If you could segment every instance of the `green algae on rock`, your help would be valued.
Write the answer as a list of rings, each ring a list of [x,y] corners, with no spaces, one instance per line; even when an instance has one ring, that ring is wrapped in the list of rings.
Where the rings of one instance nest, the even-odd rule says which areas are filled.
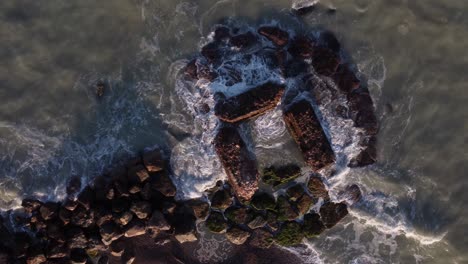
[[[275,237],[275,241],[280,245],[285,246],[291,246],[296,245],[301,243],[304,236],[302,229],[300,224],[294,221],[290,221],[292,222],[288,222],[284,223],[279,232],[277,233]]]
[[[257,192],[253,197],[251,202],[250,205],[256,209],[259,210],[275,210],[275,207],[276,203],[274,197],[264,192]]]
[[[209,230],[215,233],[220,233],[226,230],[227,226],[227,222],[226,222],[222,213],[214,211],[213,210],[210,214],[210,215],[206,221],[206,225]]]
[[[278,220],[281,221],[290,221],[296,219],[299,215],[295,210],[292,205],[285,196],[279,196],[278,199],[276,207],[278,214]]]
[[[288,165],[279,167],[273,167],[265,168],[263,171],[262,180],[267,184],[271,185],[275,187],[284,183],[286,183],[300,176],[301,172],[301,170],[299,166],[292,164]]]

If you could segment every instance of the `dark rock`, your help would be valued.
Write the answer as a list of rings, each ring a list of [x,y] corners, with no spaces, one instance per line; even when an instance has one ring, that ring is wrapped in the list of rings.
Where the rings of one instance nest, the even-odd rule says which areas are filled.
[[[39,209],[43,203],[38,200],[30,198],[26,198],[24,199],[23,200],[21,206],[28,212],[30,213]]]
[[[164,160],[162,156],[161,152],[162,151],[158,148],[151,151],[147,151],[143,153],[143,162],[149,172],[156,172],[160,171],[164,169]]]
[[[250,200],[250,199],[258,188],[258,174],[256,161],[252,159],[248,149],[235,127],[229,126],[222,126],[219,130],[214,141],[216,151],[222,163],[233,191],[240,200]]]
[[[146,181],[150,176],[145,166],[141,165],[137,165],[133,167],[131,167],[128,171],[128,178],[131,183],[140,183]]]
[[[269,40],[275,44],[277,46],[283,47],[283,46],[287,45],[289,38],[289,34],[285,31],[277,27],[265,26],[259,28],[258,31],[259,34],[264,36]]]
[[[208,229],[212,232],[216,233],[220,233],[226,230],[227,226],[227,224],[222,214],[223,213],[215,212],[217,211],[212,211],[206,221],[206,225]]]
[[[250,233],[237,227],[233,227],[229,229],[228,229],[226,233],[226,238],[232,243],[236,245],[241,245],[245,243],[250,236]]]
[[[124,212],[130,209],[130,203],[128,199],[122,198],[117,198],[119,199],[114,199],[112,202],[112,212],[119,213]]]
[[[207,80],[211,82],[212,81],[218,77],[218,75],[213,69],[206,65],[201,64],[198,67],[197,75],[198,79],[203,79]]]
[[[208,62],[213,63],[219,61],[219,60],[221,56],[221,52],[220,48],[218,44],[214,42],[213,42],[206,44],[201,50],[201,54],[206,58]]]
[[[94,211],[92,210],[87,211],[83,206],[78,206],[73,212],[70,221],[73,225],[81,227],[86,228],[94,224]]]
[[[267,225],[272,231],[277,231],[279,227],[278,218],[277,214],[275,212],[269,211],[268,211],[266,215]]]
[[[135,218],[130,221],[126,227],[125,225],[125,237],[134,237],[138,236],[143,235],[146,233],[146,226],[145,222]]]
[[[316,176],[311,176],[308,183],[308,188],[314,199],[318,199],[321,198],[325,201],[329,201],[330,199],[328,192],[328,191],[320,178]]]
[[[98,98],[100,98],[104,95],[105,87],[105,83],[102,81],[98,81],[96,84],[96,94]]]
[[[252,232],[249,243],[252,247],[261,248],[270,248],[274,240],[273,241],[273,236],[271,233],[264,229],[257,229]]]
[[[250,209],[245,207],[230,207],[224,213],[227,219],[239,225],[246,224],[253,219],[253,215]]]
[[[101,256],[98,261],[97,264],[109,264],[109,257],[104,255],[105,256]]]
[[[89,210],[91,205],[94,201],[95,199],[95,195],[94,190],[90,189],[92,188],[88,186],[83,189],[83,191],[78,195],[77,200],[77,202],[83,206],[87,210]]]
[[[319,44],[323,47],[327,48],[334,52],[336,54],[338,54],[340,52],[341,46],[335,35],[330,31],[324,31],[320,33],[319,40]]]
[[[359,153],[357,157],[353,158],[348,165],[350,167],[362,167],[374,164],[377,160],[377,159],[376,138],[372,136],[369,140],[369,145],[368,145]]]
[[[251,229],[255,229],[259,228],[264,227],[267,223],[266,219],[262,216],[261,215],[257,215],[253,220],[248,223],[248,227]]]
[[[82,248],[86,247],[87,241],[87,239],[82,229],[81,229],[77,227],[73,227],[65,230],[65,234],[67,241],[68,244],[70,248]]]
[[[268,82],[264,84],[249,90],[239,95],[225,99],[221,99],[216,102],[215,109],[215,115],[220,119],[226,122],[233,123],[241,121],[250,118],[258,116],[276,107],[282,97],[285,87],[285,85]]]
[[[321,75],[327,76],[331,76],[336,72],[340,62],[340,59],[338,55],[329,49],[320,47],[315,49],[313,57],[312,64],[316,72]]]
[[[303,196],[296,201],[296,204],[300,215],[302,215],[309,211],[309,210],[313,203],[313,200],[309,195],[305,194]]]
[[[325,226],[324,225],[320,219],[320,216],[316,213],[313,213],[315,212],[304,215],[303,230],[305,237],[310,238],[316,237],[317,236],[325,230]]]
[[[339,65],[335,73],[332,77],[336,84],[338,88],[342,91],[346,93],[349,93],[360,87],[360,81],[356,76],[353,71],[349,70],[349,65],[344,64],[340,64],[342,65]]]
[[[166,231],[171,229],[171,227],[167,221],[165,217],[161,212],[156,210],[157,211],[153,211],[152,215],[149,221],[148,220],[147,228],[148,230],[152,230],[154,233],[158,233],[162,231]]]
[[[265,168],[263,172],[262,180],[266,183],[273,186],[277,186],[284,183],[288,182],[300,176],[301,175],[301,171],[300,167],[296,165],[291,164],[289,165],[278,167],[273,167]]]
[[[192,79],[198,79],[197,76],[197,70],[196,59],[194,59],[189,62],[189,64],[188,62],[185,68],[184,73],[185,75]]]
[[[249,30],[249,32],[242,34],[237,35],[232,37],[231,40],[231,42],[232,46],[233,46],[240,49],[246,48],[252,46],[257,40],[256,36],[251,32]]]
[[[86,251],[82,248],[72,248],[70,252],[70,259],[73,264],[84,264],[87,262],[88,258]]]
[[[327,228],[331,228],[334,226],[342,219],[348,214],[347,207],[345,203],[336,203],[330,202],[325,204],[320,208],[320,212],[321,218],[324,224]]]
[[[276,208],[278,213],[278,220],[281,221],[290,221],[296,219],[299,215],[295,210],[288,200],[285,196],[279,196],[277,202]]]
[[[65,236],[63,226],[59,221],[53,221],[55,222],[51,222],[47,223],[46,232],[48,237],[51,239],[59,241],[63,241],[65,240]]]
[[[5,247],[0,244],[0,263],[4,263],[6,264],[10,263],[14,263],[14,255],[12,251],[11,253],[11,250]],[[33,262],[28,262],[31,263],[35,263]]]
[[[106,222],[112,220],[113,216],[111,209],[107,206],[99,205],[101,206],[96,206],[93,210],[94,212],[95,222],[97,226],[100,226]]]
[[[362,196],[361,191],[358,185],[354,184],[353,185],[347,186],[345,190],[339,193],[340,200],[345,201],[348,205],[352,205],[360,201]]]
[[[70,223],[72,215],[73,214],[72,211],[70,211],[63,207],[61,207],[59,211],[59,217],[63,224],[66,225],[69,223]]]
[[[114,256],[118,257],[122,256],[126,246],[125,240],[122,238],[120,238],[114,241],[109,245],[110,253]]]
[[[289,197],[290,201],[296,202],[298,200],[304,195],[305,191],[302,185],[300,184],[296,184],[287,189],[286,193]]]
[[[228,190],[218,190],[213,196],[211,200],[211,204],[212,208],[220,209],[223,210],[229,207],[232,203],[232,198]]]
[[[78,205],[78,203],[77,202],[73,200],[67,199],[63,205],[64,208],[70,211],[74,211]]]
[[[113,241],[123,236],[123,232],[120,229],[114,222],[110,221],[109,221],[101,225],[99,230],[104,244],[108,245]]]
[[[169,176],[166,172],[159,172],[152,176],[151,180],[152,188],[158,191],[167,197],[174,197],[176,193],[176,188],[173,183]]]
[[[271,195],[267,193],[263,192],[257,192],[253,197],[251,202],[251,206],[258,210],[275,210],[276,203],[275,198]]]
[[[379,125],[374,110],[372,99],[368,90],[355,91],[349,94],[348,95],[348,102],[351,115],[356,127],[362,128],[370,135],[376,135],[379,130]]]
[[[214,31],[214,37],[213,37],[215,41],[220,41],[225,40],[230,38],[230,31],[228,27],[222,26],[218,26]]]
[[[174,228],[174,235],[176,239],[180,243],[191,242],[197,240],[196,233],[196,227],[195,223],[196,219],[192,213],[192,209],[188,205],[184,204],[179,204],[176,209],[172,218],[171,223]]]
[[[150,200],[152,196],[152,194],[151,183],[147,182],[143,185],[143,186],[140,192],[140,195],[143,200]]]
[[[134,263],[136,257],[135,254],[134,250],[131,248],[127,248],[122,255],[121,260],[122,263],[125,264],[130,264]]]
[[[302,100],[290,106],[284,113],[284,119],[290,132],[290,133],[298,145],[303,155],[305,160],[313,170],[319,170],[332,164],[335,160],[335,155],[316,115],[315,114],[314,110],[309,102],[305,100]]]
[[[133,214],[131,212],[127,211],[119,214],[115,217],[114,216],[114,221],[121,226],[126,226],[133,218]]]
[[[296,36],[291,42],[288,51],[293,57],[298,58],[304,59],[311,58],[313,54],[314,50],[314,42],[309,38],[305,36]]]
[[[290,60],[286,62],[285,72],[285,76],[288,78],[291,78],[296,77],[300,75],[305,74],[309,72],[309,67],[310,67],[308,63],[304,61],[300,60]]]
[[[57,217],[59,206],[57,203],[53,202],[46,202],[41,206],[39,210],[41,217],[45,220],[49,220],[54,218]]]
[[[12,234],[14,242],[14,253],[16,257],[24,257],[32,243],[31,237],[25,232],[17,232]],[[4,240],[7,240],[6,237],[2,237],[2,241],[0,243],[2,242],[7,242]]]
[[[202,220],[207,218],[209,212],[210,206],[207,202],[198,200],[194,200],[192,201],[191,201],[190,205],[193,211],[194,215],[197,219],[201,219]]]
[[[35,253],[37,254],[29,255],[27,256],[26,261],[27,264],[38,264],[45,263],[47,260],[44,254],[42,253]]]
[[[47,258],[52,259],[58,259],[67,257],[69,254],[68,248],[63,243],[59,243],[52,241],[51,241],[47,247],[46,251],[47,253]]]
[[[81,181],[80,177],[77,176],[73,176],[69,181],[67,184],[66,192],[68,196],[73,196],[77,194],[81,189]]]
[[[177,206],[177,204],[173,202],[169,202],[167,201],[163,203],[163,207],[162,210],[163,214],[168,215],[172,215],[174,212]]]
[[[307,15],[315,10],[316,6],[316,2],[314,1],[303,1],[296,4],[294,4],[292,9],[295,14],[299,16],[303,16]]]
[[[131,207],[130,209],[138,218],[143,219],[148,218],[150,215],[152,211],[151,205],[149,202],[141,201],[139,202],[134,202]]]
[[[276,234],[275,239],[278,244],[284,246],[293,246],[301,243],[304,236],[302,232],[302,229],[300,224],[296,222],[292,221],[293,222],[288,222],[283,225],[278,233]]]
[[[142,187],[141,188],[141,184],[135,183],[133,185],[132,183],[129,187],[128,193],[129,192],[131,194],[136,194],[140,192]]]

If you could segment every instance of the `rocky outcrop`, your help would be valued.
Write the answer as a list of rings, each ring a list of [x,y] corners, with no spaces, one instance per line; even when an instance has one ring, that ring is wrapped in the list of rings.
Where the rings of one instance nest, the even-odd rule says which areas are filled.
[[[226,122],[233,123],[237,122],[260,115],[276,107],[280,100],[283,94],[285,85],[269,82],[249,90],[239,95],[232,97],[226,99],[221,97],[217,102],[215,106],[215,113],[218,118]]]
[[[222,163],[233,191],[240,200],[250,200],[253,195],[258,188],[258,181],[259,179],[256,162],[251,156],[246,145],[235,127],[231,126],[224,126],[220,128],[214,141],[216,151]]]
[[[301,100],[301,101],[294,103],[285,111],[284,118],[290,133],[298,145],[307,163],[313,170],[317,171],[334,163],[335,159],[334,153],[318,119],[310,103],[305,100]]]
[[[281,28],[270,26],[263,26],[258,29],[258,33],[264,36],[265,37],[277,46],[282,47],[286,45],[287,45],[289,39],[289,35],[286,31],[279,29]]]

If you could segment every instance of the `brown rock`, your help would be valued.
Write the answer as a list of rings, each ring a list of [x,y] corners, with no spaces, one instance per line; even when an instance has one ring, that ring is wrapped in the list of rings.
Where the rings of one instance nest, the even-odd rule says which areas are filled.
[[[122,238],[120,238],[114,241],[109,245],[110,253],[114,256],[118,257],[122,256],[126,246],[125,240]]]
[[[232,243],[236,245],[241,245],[245,243],[250,236],[250,233],[237,227],[233,227],[229,229],[228,229],[226,233],[226,238]]]
[[[219,130],[214,142],[216,151],[221,161],[228,176],[228,179],[233,191],[238,198],[242,200],[250,200],[258,188],[258,180],[259,180],[256,161],[252,158],[245,144],[236,129],[231,126],[222,126]]]
[[[353,71],[349,70],[349,65],[343,64],[339,65],[336,71],[333,75],[332,77],[334,80],[338,88],[344,92],[349,93],[356,89],[360,86],[360,81],[356,76]]]
[[[348,214],[347,207],[345,203],[336,203],[330,202],[325,204],[320,208],[320,212],[321,218],[324,224],[327,228],[331,228],[334,226],[342,219]]]
[[[265,36],[265,37],[276,45],[281,47],[286,45],[288,42],[289,38],[289,34],[285,31],[284,31],[277,27],[266,26],[258,28],[258,32],[259,34]]]
[[[250,118],[258,116],[276,107],[282,97],[285,87],[284,85],[269,82],[249,90],[239,95],[225,99],[223,98],[218,100],[215,106],[215,115],[220,119],[226,122],[233,123],[241,121]]]
[[[349,205],[352,205],[360,201],[362,196],[361,190],[360,189],[358,185],[354,184],[353,185],[347,186],[345,190],[340,192],[339,195],[339,199],[345,202]]]
[[[131,248],[127,248],[122,255],[121,260],[122,263],[125,264],[130,264],[134,263],[136,257],[135,254],[134,250]]]
[[[114,222],[110,221],[109,221],[100,226],[100,234],[102,238],[103,243],[107,245],[109,245],[112,241],[116,240],[121,237],[122,237],[123,233],[120,229]]]
[[[145,201],[141,201],[139,202],[134,202],[131,207],[130,209],[139,219],[143,219],[148,218],[152,211],[151,203]]]
[[[252,213],[250,209],[245,207],[231,207],[226,210],[224,214],[228,220],[240,225],[245,224],[251,220],[252,220]]]
[[[143,153],[143,162],[149,172],[157,172],[163,170],[164,166],[164,161],[162,156],[161,151],[158,147],[157,149]]]
[[[197,219],[206,219],[206,218],[208,215],[210,207],[208,203],[203,201],[195,200],[196,201],[192,201],[191,205],[194,214]]]
[[[223,210],[229,207],[232,203],[232,198],[228,190],[218,190],[213,196],[211,200],[211,206],[214,208]]]
[[[302,215],[309,211],[310,208],[313,203],[313,199],[308,195],[306,194],[299,198],[296,203],[299,213],[300,214]]]
[[[273,242],[273,236],[271,233],[264,229],[255,229],[251,235],[249,243],[251,246],[259,248],[270,248]]]
[[[281,221],[288,221],[295,220],[299,215],[295,210],[291,203],[289,203],[288,199],[284,196],[282,195],[278,197],[277,202],[277,207],[276,207],[278,214],[278,220]]]
[[[115,217],[114,216],[114,221],[121,226],[125,226],[133,219],[133,215],[132,213],[127,211],[119,214]]]
[[[262,216],[261,215],[257,215],[253,220],[248,223],[248,227],[251,229],[255,229],[259,228],[264,227],[267,223],[266,219]]]
[[[53,202],[46,202],[46,203],[42,205],[39,209],[40,214],[41,216],[44,220],[48,220],[52,219],[56,217],[58,213],[59,206],[57,203]]]
[[[150,176],[146,168],[142,165],[137,165],[133,167],[131,167],[128,171],[128,177],[131,183],[141,183],[147,180]]]
[[[71,263],[76,264],[84,264],[87,262],[88,258],[88,257],[85,250],[82,248],[72,248],[70,254],[70,259]]]
[[[314,50],[314,42],[309,38],[305,36],[296,36],[291,42],[288,51],[293,57],[304,59],[311,58],[313,54]]]
[[[335,155],[316,115],[315,114],[314,110],[309,102],[305,100],[298,101],[292,105],[285,111],[284,118],[290,133],[298,145],[303,155],[306,162],[310,165],[312,169],[317,171],[334,163],[335,159]]]
[[[28,264],[38,264],[45,263],[47,260],[44,254],[40,253],[39,254],[33,255],[27,257],[26,262]]]
[[[308,188],[314,199],[318,199],[321,198],[325,201],[329,201],[330,199],[328,192],[328,191],[320,178],[315,176],[311,176],[308,183]]]

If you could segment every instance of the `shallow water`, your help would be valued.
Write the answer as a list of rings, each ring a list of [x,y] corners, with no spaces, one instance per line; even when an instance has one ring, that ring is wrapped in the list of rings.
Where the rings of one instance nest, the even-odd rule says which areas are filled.
[[[203,44],[215,24],[224,21],[254,25],[273,22],[307,32],[320,28],[330,29],[336,34],[369,86],[381,123],[378,150],[378,164],[362,169],[344,170],[329,180],[329,186],[337,189],[350,183],[359,183],[364,192],[364,201],[351,209],[350,217],[305,246],[291,249],[309,263],[468,263],[468,212],[464,209],[468,196],[465,192],[468,154],[468,115],[464,106],[468,98],[466,70],[468,66],[468,3],[457,0],[438,1],[434,0],[325,0],[310,14],[298,18],[289,11],[294,1],[281,0],[245,1],[237,0],[207,1],[140,0],[64,1],[5,0],[0,2],[0,198],[2,209],[16,208],[21,197],[35,195],[51,199],[61,199],[68,178],[76,174],[86,182],[112,165],[135,154],[143,148],[161,144],[169,149],[176,182],[183,191],[179,197],[191,197],[225,176],[210,146],[211,135],[203,132],[215,125],[214,119],[194,118],[190,109],[193,93],[184,89],[177,76],[179,70]],[[253,121],[254,149],[261,165],[298,159],[298,152],[285,134],[278,112]],[[93,87],[99,79],[107,84],[104,97],[96,98]],[[275,160],[279,152],[288,159]]]

